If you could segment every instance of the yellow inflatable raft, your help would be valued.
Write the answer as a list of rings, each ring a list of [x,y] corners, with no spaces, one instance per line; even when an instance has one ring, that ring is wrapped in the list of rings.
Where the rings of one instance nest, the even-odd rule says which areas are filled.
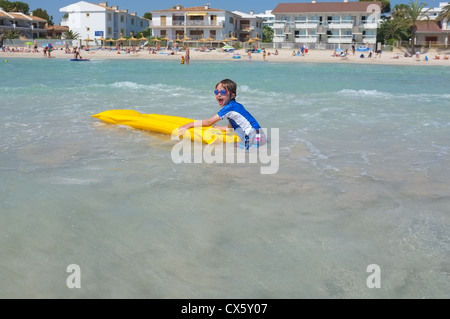
[[[143,114],[134,110],[109,110],[91,116],[97,118],[104,122],[117,125],[124,125],[139,129],[171,135],[178,127],[194,121],[193,119],[167,115],[153,114]],[[192,128],[185,132],[185,137],[190,136],[191,140],[209,144],[222,140],[223,143],[231,143],[239,140],[239,137],[234,133],[227,133],[218,129],[210,127],[204,127]]]

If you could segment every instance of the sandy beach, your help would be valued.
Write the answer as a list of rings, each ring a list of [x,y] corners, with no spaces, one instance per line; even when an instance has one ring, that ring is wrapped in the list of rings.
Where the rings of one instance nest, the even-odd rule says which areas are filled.
[[[310,50],[306,55],[293,55],[294,50],[288,49],[278,49],[278,55],[275,55],[275,49],[266,49],[267,54],[265,58],[266,62],[297,62],[330,63],[384,64],[395,65],[450,65],[450,48],[446,50],[431,50],[421,53],[419,59],[415,55],[406,57],[405,50],[396,49],[393,51],[383,51],[381,55],[375,56],[368,58],[368,52],[364,52],[365,58],[360,58],[361,52],[349,53],[346,59],[339,56],[334,56],[334,51],[330,50]],[[81,56],[86,59],[94,60],[101,59],[150,59],[181,60],[184,51],[179,51],[177,54],[171,55],[171,51],[162,50],[155,53],[149,53],[146,49],[141,51],[128,53],[121,51],[119,55],[116,50],[104,49],[92,49],[88,51],[81,49]],[[248,63],[247,52],[243,49],[237,50],[233,53],[229,52],[224,52],[220,49],[212,50],[203,52],[194,48],[190,48],[191,63],[195,63],[196,60],[212,60],[223,61],[244,62]],[[0,51],[0,58],[45,58],[42,49],[37,52],[31,52],[26,48],[15,48],[16,52],[4,52]],[[51,54],[52,58],[72,59],[74,54],[69,54],[60,49],[55,49]],[[252,57],[251,62],[263,62],[264,58],[262,53],[252,53]],[[235,58],[234,54],[239,54],[240,58]]]

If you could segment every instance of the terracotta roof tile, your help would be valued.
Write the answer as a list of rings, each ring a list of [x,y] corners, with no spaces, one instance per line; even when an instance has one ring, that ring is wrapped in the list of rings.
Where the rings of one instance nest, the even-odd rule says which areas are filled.
[[[439,25],[438,22],[434,21],[418,21],[416,24],[417,28],[416,32],[441,32],[443,31]]]

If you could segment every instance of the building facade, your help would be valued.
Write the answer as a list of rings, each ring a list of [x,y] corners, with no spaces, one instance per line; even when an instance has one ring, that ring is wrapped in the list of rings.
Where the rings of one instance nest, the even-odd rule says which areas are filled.
[[[272,29],[274,28],[275,15],[272,14],[272,10],[266,10],[265,13],[263,13],[257,14],[257,16],[263,19],[263,26],[266,26]]]
[[[207,4],[204,6],[183,8],[179,5],[172,9],[151,11],[152,15],[151,29],[154,35],[162,37],[167,37],[173,40],[187,38],[191,41],[200,41],[203,39],[208,39],[219,42],[229,38],[234,37],[240,41],[246,41],[254,37],[262,38],[263,20],[255,15],[236,12],[230,12],[225,10],[212,8]]]
[[[417,24],[416,36],[415,43],[419,45],[443,45],[448,46],[450,43],[450,21],[447,19],[439,19],[444,7],[450,4],[450,2],[440,2],[439,7],[429,8],[424,8],[425,13],[421,20]]]
[[[41,18],[33,16],[32,14],[28,15],[18,12],[7,12],[0,8],[0,32],[5,31],[11,31],[16,32],[22,36],[30,39],[42,37],[45,37],[47,33],[46,27],[47,25],[47,21]]]
[[[314,0],[310,3],[280,3],[271,13],[275,15],[274,28],[274,43],[281,43],[287,42],[292,43],[337,44],[347,44],[354,43],[375,44],[377,31],[380,22],[381,2],[349,2],[345,0],[342,2],[323,2],[319,3]]]
[[[119,6],[108,6],[108,2],[101,2],[98,4],[89,3],[84,1],[81,1],[59,9],[60,12],[64,12],[68,14],[67,18],[62,19],[61,26],[67,26],[70,30],[78,33],[82,39],[87,39],[98,40],[102,38],[115,38],[135,36],[149,27],[150,21],[144,18],[138,17],[136,13],[130,13],[125,9],[119,10]]]

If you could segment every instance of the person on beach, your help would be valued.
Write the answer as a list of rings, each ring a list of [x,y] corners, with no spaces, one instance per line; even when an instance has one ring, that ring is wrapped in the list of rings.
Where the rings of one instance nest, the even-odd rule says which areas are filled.
[[[178,128],[179,134],[184,135],[185,131],[191,128],[196,127],[211,126],[224,131],[233,130],[238,134],[241,139],[239,147],[247,150],[251,147],[258,147],[266,143],[266,138],[264,133],[256,119],[245,109],[243,105],[235,101],[237,93],[237,84],[233,81],[229,79],[225,79],[217,83],[214,92],[216,96],[216,100],[221,108],[221,110],[211,118],[188,123]],[[227,118],[230,124],[226,127],[214,126],[219,121]]]
[[[74,59],[82,59],[82,56],[80,54],[80,50],[78,49],[74,49]]]
[[[189,64],[190,58],[190,52],[188,47],[186,46],[184,46],[185,54],[184,56],[185,64]]]
[[[248,62],[251,62],[252,58],[251,51],[250,48],[247,52],[248,58]]]

